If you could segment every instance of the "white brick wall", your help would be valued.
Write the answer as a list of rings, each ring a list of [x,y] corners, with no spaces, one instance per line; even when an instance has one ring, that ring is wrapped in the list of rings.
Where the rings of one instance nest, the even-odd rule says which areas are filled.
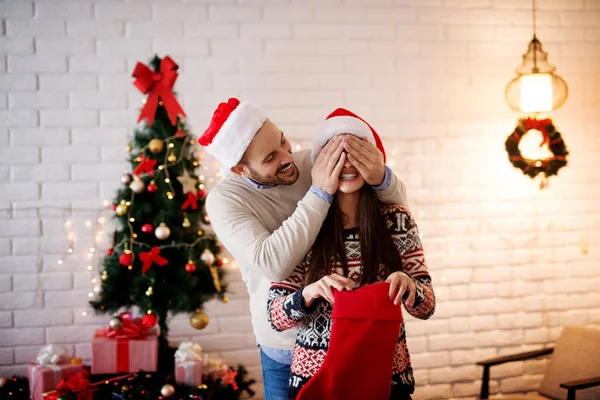
[[[600,237],[600,182],[595,173],[600,164],[600,0],[539,1],[538,34],[553,63],[571,87],[567,104],[553,115],[570,149],[569,165],[541,192],[507,162],[503,142],[518,118],[503,102],[503,92],[530,39],[530,2],[501,0],[341,0],[297,1],[241,0],[88,2],[3,0],[0,4],[0,208],[48,205],[96,208],[118,188],[120,174],[127,170],[125,145],[137,119],[141,96],[131,84],[130,71],[137,60],[145,61],[155,52],[172,55],[181,68],[177,89],[194,131],[201,134],[217,102],[236,95],[263,104],[296,144],[309,145],[314,125],[336,106],[347,106],[370,120],[383,136],[391,166],[408,185],[411,204],[420,226],[438,300],[436,316],[425,322],[407,318],[407,333],[418,385],[415,399],[473,398],[478,394],[481,372],[475,365],[476,360],[553,343],[565,323],[600,325],[600,296],[597,292]],[[108,317],[84,316],[90,284],[83,253],[56,264],[65,252],[61,211],[0,213],[0,375],[21,373],[43,343],[63,343],[88,360],[90,336]],[[171,337],[174,343],[191,338],[232,363],[244,362],[255,378],[260,378],[259,360],[250,325],[245,287],[235,268],[229,276],[232,291],[230,304],[212,303],[205,307],[212,321],[204,331],[192,331],[184,315],[173,319]],[[536,390],[546,362],[534,361],[493,368],[491,393]],[[215,165],[207,159],[206,178],[214,177]],[[80,223],[95,216],[82,213],[71,218]],[[84,252],[90,241],[84,238],[77,252]]]

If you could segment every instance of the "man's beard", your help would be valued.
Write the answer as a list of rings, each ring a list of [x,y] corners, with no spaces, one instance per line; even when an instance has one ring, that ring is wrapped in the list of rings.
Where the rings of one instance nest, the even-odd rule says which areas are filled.
[[[295,183],[299,177],[299,172],[294,162],[292,162],[278,169],[278,170],[275,176],[270,176],[266,177],[259,174],[259,173],[249,166],[246,167],[249,169],[250,174],[249,178],[255,182],[259,184],[267,186],[284,185],[291,185]],[[295,174],[289,177],[280,177],[280,171],[285,170],[291,164],[295,171]]]

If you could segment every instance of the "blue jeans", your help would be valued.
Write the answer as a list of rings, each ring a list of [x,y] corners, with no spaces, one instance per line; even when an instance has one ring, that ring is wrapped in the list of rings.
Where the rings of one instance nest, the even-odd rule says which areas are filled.
[[[260,355],[261,353],[262,374],[264,389],[264,394],[265,400],[289,400],[288,389],[290,374],[291,356],[289,359],[290,364],[277,361],[267,355],[261,347]],[[290,356],[292,352],[289,351]]]

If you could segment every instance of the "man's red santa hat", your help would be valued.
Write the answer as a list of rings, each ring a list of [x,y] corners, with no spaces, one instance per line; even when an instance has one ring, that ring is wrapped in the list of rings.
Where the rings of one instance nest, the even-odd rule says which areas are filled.
[[[267,114],[263,109],[256,105],[245,102],[241,102],[236,98],[231,98],[225,103],[220,103],[213,115],[210,125],[198,141],[199,144],[205,147],[207,152],[216,158],[222,165],[224,170],[229,170],[238,164],[258,131],[267,119]]]
[[[327,116],[325,120],[318,128],[312,146],[312,158],[313,164],[322,147],[332,138],[340,134],[351,134],[360,137],[365,137],[367,141],[375,145],[383,154],[384,164],[386,160],[385,150],[378,134],[365,120],[348,110],[343,108],[338,108]]]

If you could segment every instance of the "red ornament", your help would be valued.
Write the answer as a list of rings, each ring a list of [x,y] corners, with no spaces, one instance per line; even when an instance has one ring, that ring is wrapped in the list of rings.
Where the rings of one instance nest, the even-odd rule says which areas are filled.
[[[117,205],[118,204],[112,204],[111,208],[112,208],[113,211],[116,211]]]
[[[151,328],[156,325],[158,321],[156,316],[152,313],[150,313],[143,316],[141,322],[143,326],[147,328]]]
[[[192,273],[196,270],[196,266],[194,262],[190,260],[186,265],[185,268],[186,272],[191,273]]]
[[[203,198],[204,197],[206,196],[206,192],[203,190],[199,190],[198,195],[199,193],[199,196]]]
[[[149,185],[147,187],[147,191],[151,193],[153,193],[157,191],[158,189],[157,185],[153,182],[155,181],[151,181]]]
[[[111,256],[113,254],[114,250],[113,248],[108,248],[106,251],[106,255],[109,256]]]
[[[219,257],[216,262],[217,266],[221,267],[223,264],[223,262]]]
[[[145,233],[149,233],[153,232],[154,228],[152,224],[148,223],[147,223],[143,225],[142,224],[141,231]]]
[[[179,129],[178,129],[175,134],[176,137],[183,137],[185,136],[185,132],[183,130]]]
[[[119,258],[119,263],[122,265],[127,267],[131,265],[133,261],[133,255],[129,252],[125,253],[123,253]]]

